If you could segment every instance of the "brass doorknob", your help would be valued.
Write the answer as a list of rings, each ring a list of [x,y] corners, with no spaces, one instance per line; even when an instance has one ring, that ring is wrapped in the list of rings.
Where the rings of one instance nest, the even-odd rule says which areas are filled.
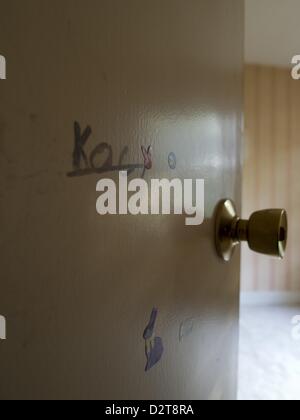
[[[218,205],[216,211],[215,236],[218,255],[225,261],[230,261],[236,246],[242,241],[247,241],[251,250],[263,254],[280,258],[284,257],[287,241],[288,226],[286,210],[280,209],[275,209],[259,211],[252,214],[248,221],[239,218],[234,204],[231,200],[222,200]]]

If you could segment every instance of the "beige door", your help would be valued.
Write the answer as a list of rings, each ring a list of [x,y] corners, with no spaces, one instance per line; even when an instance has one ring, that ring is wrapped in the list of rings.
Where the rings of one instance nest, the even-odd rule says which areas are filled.
[[[243,0],[26,0],[1,2],[0,29],[0,53],[6,58],[7,80],[0,80],[0,251],[1,259],[0,314],[6,318],[7,341],[0,341],[0,398],[169,399],[235,399],[236,387],[240,258],[238,251],[229,265],[217,258],[214,245],[213,212],[220,199],[231,198],[240,206],[241,82],[243,51]],[[205,179],[205,223],[199,226],[185,226],[184,216],[124,215],[99,216],[96,211],[96,183],[104,177],[118,180],[118,166],[143,165],[148,146],[152,146],[152,169],[146,169],[145,180],[156,178]],[[105,171],[84,170],[92,165],[97,168],[106,162]],[[141,176],[143,171],[139,166],[129,177]]]

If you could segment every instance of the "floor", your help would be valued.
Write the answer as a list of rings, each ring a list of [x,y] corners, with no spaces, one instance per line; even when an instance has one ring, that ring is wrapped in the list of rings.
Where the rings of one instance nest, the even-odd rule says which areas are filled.
[[[250,306],[241,308],[241,314],[240,353],[239,368],[239,400],[300,400],[300,341],[293,337],[293,326],[292,321],[295,316],[300,315],[300,306],[282,307],[276,306],[274,307]]]

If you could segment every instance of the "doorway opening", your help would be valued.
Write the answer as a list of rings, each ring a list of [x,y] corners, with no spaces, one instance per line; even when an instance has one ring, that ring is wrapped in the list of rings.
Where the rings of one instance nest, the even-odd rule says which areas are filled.
[[[300,156],[300,122],[299,118],[300,100],[300,81],[292,77],[294,71],[293,56],[300,53],[298,41],[300,37],[300,29],[297,21],[300,11],[300,2],[296,0],[246,0],[246,38],[245,99],[244,171],[243,178],[243,215],[246,219],[253,211],[268,208],[286,208],[289,218],[288,248],[284,260],[270,259],[248,251],[246,244],[242,248],[242,275],[240,347],[239,374],[239,399],[262,400],[300,400],[300,336],[299,332],[300,308],[300,275],[299,264],[300,242],[300,187],[299,178]]]

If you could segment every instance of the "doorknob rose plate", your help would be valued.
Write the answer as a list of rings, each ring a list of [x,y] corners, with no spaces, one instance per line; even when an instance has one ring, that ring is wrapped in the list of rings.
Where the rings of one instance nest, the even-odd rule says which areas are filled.
[[[234,236],[235,227],[238,220],[238,215],[234,203],[230,200],[222,200],[218,205],[216,209],[215,233],[215,237],[217,252],[218,254],[224,261],[229,262],[233,255],[236,246],[238,242]]]
[[[237,213],[234,203],[229,199],[220,201],[216,209],[215,234],[216,247],[218,255],[225,261],[230,261],[233,255],[235,249],[238,244],[243,241],[247,241],[250,249],[256,252],[267,255],[283,259],[286,250],[288,229],[287,214],[285,210],[279,209],[264,210],[253,213],[248,221],[240,219]]]

